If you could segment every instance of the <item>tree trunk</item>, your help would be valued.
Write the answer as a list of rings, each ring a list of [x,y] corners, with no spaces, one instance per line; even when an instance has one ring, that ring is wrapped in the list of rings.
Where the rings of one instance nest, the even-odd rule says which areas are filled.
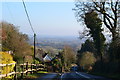
[[[112,33],[112,41],[115,41],[117,37],[116,28],[115,28],[111,31]]]

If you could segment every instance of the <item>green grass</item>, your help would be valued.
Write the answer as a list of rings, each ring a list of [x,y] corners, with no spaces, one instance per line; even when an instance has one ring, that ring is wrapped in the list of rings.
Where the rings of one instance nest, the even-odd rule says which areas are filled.
[[[23,78],[26,80],[38,78],[44,75],[46,75],[44,74],[49,72],[43,71],[38,71],[38,72],[33,74],[29,74]]]
[[[36,74],[30,74],[24,77],[27,78],[38,78],[40,76]]]
[[[43,71],[39,71],[36,73],[47,73],[49,72]]]

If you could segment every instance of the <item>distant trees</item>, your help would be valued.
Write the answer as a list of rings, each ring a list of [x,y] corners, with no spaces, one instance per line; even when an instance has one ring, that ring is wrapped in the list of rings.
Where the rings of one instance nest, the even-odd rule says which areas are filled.
[[[2,42],[2,50],[5,51],[13,51],[14,60],[16,61],[20,61],[24,59],[22,58],[27,55],[32,55],[31,47],[28,43],[27,40],[28,42],[28,36],[25,34],[20,33],[16,26],[15,26],[12,24],[10,24],[6,22],[2,22],[0,23],[2,26],[2,30],[3,28],[5,35],[6,33],[6,37]]]
[[[82,53],[81,57],[79,61],[81,61],[79,63],[81,67],[82,67],[86,70],[88,70],[86,71],[90,70],[91,67],[92,69],[91,65],[92,67],[94,63],[95,65],[96,59],[97,58],[95,58],[93,53],[89,52],[85,52],[83,53]]]
[[[69,70],[71,66],[71,64],[75,64],[76,62],[76,54],[70,46],[64,46],[63,50],[59,52],[58,57],[60,60],[61,58],[61,63],[60,61],[62,68],[62,72],[66,71],[64,70],[68,71],[69,71]]]
[[[71,64],[76,62],[76,54],[70,46],[65,46],[63,50],[63,54],[64,62],[65,69],[69,70],[69,69],[71,66]]]

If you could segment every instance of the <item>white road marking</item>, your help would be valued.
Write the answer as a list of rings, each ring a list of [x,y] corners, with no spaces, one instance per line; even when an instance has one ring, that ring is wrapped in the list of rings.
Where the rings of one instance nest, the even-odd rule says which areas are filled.
[[[77,74],[84,77],[85,78],[89,79],[91,78],[80,73],[76,72],[76,74]]]
[[[64,72],[61,76],[61,80],[62,80],[62,79],[64,75]]]

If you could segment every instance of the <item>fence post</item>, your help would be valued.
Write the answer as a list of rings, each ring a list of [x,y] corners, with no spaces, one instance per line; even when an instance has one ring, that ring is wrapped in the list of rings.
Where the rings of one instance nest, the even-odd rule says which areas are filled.
[[[17,73],[16,75],[17,70],[16,66],[17,68],[16,62],[15,65],[14,69],[15,73],[14,80],[18,79],[17,78]]]
[[[22,66],[21,78],[22,79],[23,78],[24,70],[24,62]]]
[[[36,65],[36,73],[37,71],[37,63]]]
[[[7,77],[8,65],[7,63],[6,66],[6,77]]]
[[[31,65],[31,69],[30,73],[32,74],[32,62]]]
[[[27,69],[26,76],[28,73],[28,62],[26,62],[26,71]]]

